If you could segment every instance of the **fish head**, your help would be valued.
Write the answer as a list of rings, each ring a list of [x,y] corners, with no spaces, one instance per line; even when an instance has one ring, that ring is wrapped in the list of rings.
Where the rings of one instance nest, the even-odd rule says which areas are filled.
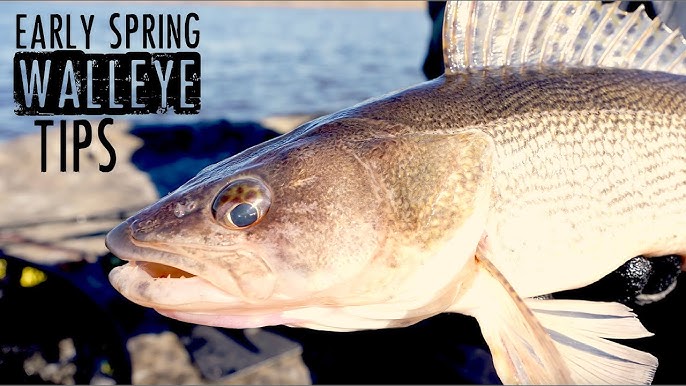
[[[357,321],[345,322],[343,326],[333,326],[330,320],[342,310],[367,309],[392,301],[408,279],[436,252],[434,246],[456,226],[455,211],[442,212],[442,207],[453,199],[433,187],[432,175],[440,175],[443,183],[446,176],[439,168],[426,165],[423,173],[410,163],[422,159],[414,140],[369,136],[368,125],[380,125],[353,119],[324,124],[306,133],[267,142],[207,168],[178,189],[125,221],[108,234],[106,242],[111,251],[129,263],[111,270],[110,280],[114,287],[130,300],[175,318],[197,323],[239,328],[281,324],[329,329],[359,329]],[[408,185],[406,179],[418,178]]]

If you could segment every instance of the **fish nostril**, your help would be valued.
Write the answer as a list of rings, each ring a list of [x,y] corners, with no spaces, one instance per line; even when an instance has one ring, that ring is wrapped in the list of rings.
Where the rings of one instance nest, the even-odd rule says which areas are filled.
[[[144,220],[136,219],[130,223],[130,228],[131,234],[134,238],[138,238],[143,237],[148,234],[155,230],[160,225],[160,221],[157,219],[148,219]]]
[[[196,200],[187,200],[189,201],[178,202],[175,204],[173,212],[176,218],[182,218],[188,214],[194,211],[197,207]]]

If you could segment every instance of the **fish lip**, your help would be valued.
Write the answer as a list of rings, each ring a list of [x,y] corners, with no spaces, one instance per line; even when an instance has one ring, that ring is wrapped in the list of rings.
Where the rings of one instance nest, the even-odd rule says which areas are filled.
[[[134,264],[127,264],[112,269],[108,276],[109,280],[113,287],[128,299],[140,305],[153,308],[168,308],[177,310],[196,311],[207,309],[209,305],[205,304],[201,308],[197,304],[202,297],[196,293],[211,291],[216,297],[220,298],[222,307],[233,304],[240,304],[239,299],[221,290],[205,280],[197,276],[190,278],[154,278]],[[177,297],[169,297],[170,290],[177,290],[191,285],[194,290],[176,292]]]
[[[113,229],[106,235],[105,242],[106,247],[115,255],[121,259],[130,262],[147,262],[154,263],[170,267],[184,271],[194,276],[198,276],[197,270],[186,256],[171,251],[158,248],[152,248],[145,245],[151,243],[146,243],[138,242],[133,236],[131,230],[131,224],[130,219],[121,223]]]
[[[245,328],[281,324],[291,320],[283,318],[282,311],[279,306],[273,306],[247,303],[241,298],[224,291],[203,278],[196,276],[189,278],[154,278],[134,264],[126,264],[112,269],[109,274],[109,279],[113,287],[130,301],[145,307],[153,308],[162,315],[185,321],[232,328]]]

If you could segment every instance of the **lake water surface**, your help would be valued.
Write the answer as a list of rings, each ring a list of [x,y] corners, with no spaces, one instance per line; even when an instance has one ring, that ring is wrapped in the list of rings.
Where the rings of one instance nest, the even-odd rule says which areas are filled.
[[[185,14],[195,11],[199,16],[200,44],[198,49],[202,58],[201,111],[199,115],[181,116],[173,113],[138,116],[114,116],[115,120],[127,119],[143,122],[169,123],[186,120],[211,120],[221,118],[232,120],[257,120],[271,115],[330,112],[355,104],[365,99],[424,81],[421,68],[430,32],[429,19],[424,9],[328,9],[251,7],[204,4],[191,6],[165,2],[155,5],[132,2],[2,2],[0,6],[0,26],[5,33],[0,36],[0,140],[39,130],[34,124],[36,117],[16,116],[14,112],[13,87],[13,56],[16,51],[16,13],[28,14],[23,26],[31,36],[35,15],[39,14],[46,25],[51,13],[72,14],[72,40],[80,49],[84,48],[83,32],[78,18],[80,14],[95,14],[90,53],[118,52],[108,46],[115,39],[108,25],[110,15],[115,12],[122,14]],[[134,41],[135,50],[141,50],[140,34]],[[123,29],[123,16],[118,24]]]

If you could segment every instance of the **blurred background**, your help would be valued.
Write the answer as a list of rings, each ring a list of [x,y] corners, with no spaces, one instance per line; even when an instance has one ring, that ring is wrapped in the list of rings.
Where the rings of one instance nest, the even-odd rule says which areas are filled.
[[[32,119],[14,116],[12,92],[12,57],[17,50],[15,43],[15,14],[41,15],[48,29],[49,14],[73,15],[72,40],[80,49],[85,46],[78,14],[95,14],[91,52],[124,52],[108,47],[115,39],[109,28],[109,16],[115,12],[122,14],[178,14],[198,13],[200,20],[192,24],[201,31],[201,42],[197,50],[202,56],[202,106],[200,115],[187,117],[172,114],[124,117],[137,122],[171,123],[180,120],[211,120],[221,118],[232,120],[257,120],[276,115],[332,112],[359,102],[367,98],[412,85],[424,80],[421,67],[430,33],[430,20],[426,14],[424,2],[297,2],[166,2],[159,4],[144,2],[50,2],[1,2],[0,27],[6,32],[0,36],[0,114],[3,126],[0,130],[0,140],[35,130]],[[33,31],[30,17],[22,23],[30,31],[25,34],[27,41]],[[132,48],[141,49],[139,32]],[[123,16],[117,20],[118,29],[124,30]]]
[[[404,383],[498,383],[489,353],[473,319],[459,315],[439,315],[407,328],[342,334],[282,327],[244,330],[231,330],[177,322],[125,300],[108,284],[107,272],[122,262],[104,248],[104,235],[126,217],[178,187],[204,167],[288,131],[303,122],[441,74],[440,57],[425,61],[432,35],[435,50],[440,29],[441,5],[415,1],[249,2],[0,2],[0,54],[0,273],[0,383],[95,384],[201,384]],[[40,135],[33,118],[14,115],[12,59],[15,51],[16,13],[34,16],[95,14],[91,52],[110,52],[109,16],[113,13],[198,14],[202,63],[202,106],[199,114],[182,116],[173,114],[117,116],[107,135],[117,151],[117,165],[111,173],[99,173],[97,163],[109,159],[97,144],[82,152],[80,173],[58,171],[59,129],[48,132],[48,172],[40,173]],[[670,354],[684,342],[677,328],[685,321],[675,311],[683,301],[682,285],[662,302],[635,308],[648,328],[658,335],[632,343],[657,355],[662,363],[655,383],[684,382],[678,356]],[[615,276],[604,281],[605,285],[580,291],[581,298],[634,300],[625,278]],[[84,47],[77,16],[72,16],[72,43]]]
[[[340,369],[350,379],[365,379],[357,369],[330,361],[329,351],[316,349],[322,337],[285,328],[233,331],[176,322],[127,301],[112,289],[106,277],[110,269],[121,262],[104,248],[104,235],[121,220],[182,184],[203,167],[288,130],[306,120],[424,80],[422,65],[432,27],[424,2],[159,2],[4,2],[0,3],[0,61],[0,230],[0,383],[150,383],[306,383],[347,379],[340,374],[310,371],[303,359],[304,341],[314,341],[308,354],[324,368]],[[108,136],[117,151],[117,165],[112,173],[97,172],[97,162],[106,158],[96,142],[81,155],[81,172],[58,172],[59,130],[53,127],[48,134],[48,173],[40,173],[40,135],[32,117],[14,115],[12,55],[16,52],[16,14],[28,14],[23,23],[25,43],[31,39],[34,17],[40,14],[48,40],[50,14],[71,15],[71,42],[83,50],[85,43],[78,15],[95,14],[89,53],[124,52],[108,47],[115,39],[108,26],[111,13],[129,14],[199,14],[199,21],[192,25],[200,31],[202,105],[199,115],[168,114],[115,116],[115,126],[108,128]],[[141,50],[140,33],[134,36],[132,50]],[[115,24],[123,31],[123,16]],[[76,117],[53,116],[56,121]],[[339,346],[346,357],[353,352]],[[103,117],[89,116],[95,122]],[[69,171],[73,162],[69,153]]]

